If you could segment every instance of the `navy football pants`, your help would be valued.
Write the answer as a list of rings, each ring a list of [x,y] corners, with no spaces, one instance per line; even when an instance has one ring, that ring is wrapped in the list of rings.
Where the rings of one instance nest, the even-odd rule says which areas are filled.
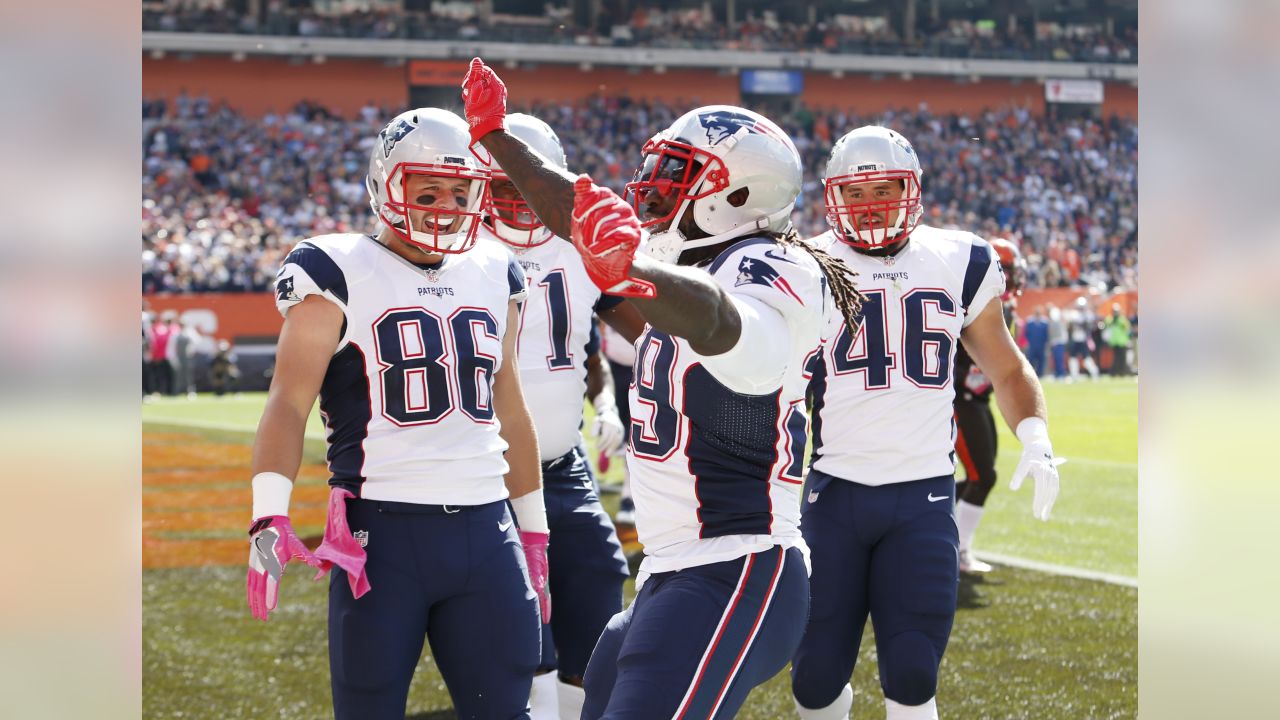
[[[806,708],[823,708],[834,702],[853,672],[868,613],[874,626],[881,685],[886,697],[904,705],[920,705],[936,695],[937,675],[955,615],[958,585],[958,537],[953,515],[954,476],[873,487],[845,481],[814,470],[810,472],[800,528],[811,551],[812,567],[810,620],[792,666],[792,687],[795,698]]]
[[[528,718],[527,703],[540,652],[539,618],[536,597],[530,587],[522,547],[505,500],[477,506],[422,505],[353,499],[347,501],[348,522],[353,532],[367,531],[367,570],[372,589],[359,600],[354,600],[345,572],[335,567],[329,589],[329,648],[334,709],[337,719],[404,719],[409,686],[426,638],[448,688],[459,718],[493,720]]]
[[[544,495],[550,533],[548,556],[552,604],[551,623],[543,627],[542,659],[539,670],[557,669],[563,678],[582,678],[597,641],[609,620],[622,609],[622,589],[629,570],[613,525],[596,492],[594,479],[579,447],[559,458],[543,463]]]
[[[808,608],[808,576],[801,550],[776,547],[738,559],[649,576],[631,606],[610,620],[587,669],[583,720],[600,718],[646,720],[678,717],[688,720],[734,717],[751,690],[783,669],[800,641]]]

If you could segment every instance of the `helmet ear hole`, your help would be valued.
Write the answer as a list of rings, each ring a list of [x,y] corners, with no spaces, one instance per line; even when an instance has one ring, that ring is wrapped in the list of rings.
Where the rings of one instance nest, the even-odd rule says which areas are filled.
[[[749,187],[742,187],[729,194],[726,200],[732,207],[741,207],[746,204],[750,194],[750,190]]]

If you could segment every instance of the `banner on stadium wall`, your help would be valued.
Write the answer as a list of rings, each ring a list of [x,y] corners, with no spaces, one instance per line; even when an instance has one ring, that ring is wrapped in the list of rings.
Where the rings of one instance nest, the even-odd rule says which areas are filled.
[[[410,86],[441,86],[460,87],[469,66],[467,62],[428,60],[411,60],[407,65],[408,81]]]
[[[1101,104],[1104,99],[1104,84],[1101,80],[1089,79],[1050,79],[1045,81],[1045,98],[1047,102],[1086,104]]]
[[[742,70],[740,76],[741,90],[743,94],[778,95],[797,95],[803,92],[803,73],[798,70]]]

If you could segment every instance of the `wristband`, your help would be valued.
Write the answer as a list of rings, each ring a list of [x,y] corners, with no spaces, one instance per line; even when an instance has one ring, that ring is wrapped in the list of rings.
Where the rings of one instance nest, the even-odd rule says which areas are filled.
[[[549,533],[549,529],[544,501],[543,490],[540,488],[510,501],[519,529],[526,532]]]
[[[262,472],[255,475],[252,480],[252,491],[253,495],[252,512],[254,520],[264,517],[278,515],[287,517],[290,498],[293,482],[288,478],[278,473],[272,472]]]
[[[1039,441],[1049,442],[1046,420],[1036,416],[1032,416],[1024,419],[1019,423],[1014,433],[1024,446]]]

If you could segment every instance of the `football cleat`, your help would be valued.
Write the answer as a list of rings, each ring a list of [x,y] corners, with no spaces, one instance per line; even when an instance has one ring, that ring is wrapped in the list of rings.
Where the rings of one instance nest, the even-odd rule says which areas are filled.
[[[982,561],[976,557],[971,549],[965,549],[960,551],[959,556],[959,568],[960,572],[965,573],[979,574],[989,572],[993,569],[992,565]]]

